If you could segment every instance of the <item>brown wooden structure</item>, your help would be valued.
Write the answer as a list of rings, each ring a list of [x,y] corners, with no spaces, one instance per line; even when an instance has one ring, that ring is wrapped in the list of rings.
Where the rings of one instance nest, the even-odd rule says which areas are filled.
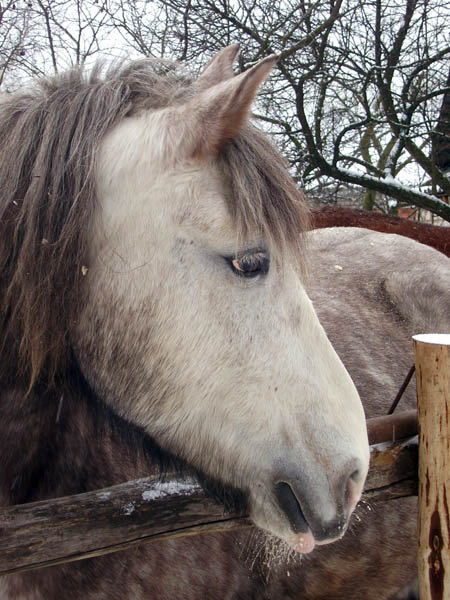
[[[414,336],[414,343],[417,378],[417,389],[420,431],[419,458],[419,493],[418,562],[420,596],[421,600],[448,600],[450,596],[450,515],[449,510],[450,492],[450,335],[424,335]]]
[[[312,228],[317,229],[327,227],[346,226],[367,228],[379,232],[400,234],[432,247],[450,257],[450,228],[446,226],[439,226],[427,224],[390,215],[339,206],[327,206],[312,211]]]

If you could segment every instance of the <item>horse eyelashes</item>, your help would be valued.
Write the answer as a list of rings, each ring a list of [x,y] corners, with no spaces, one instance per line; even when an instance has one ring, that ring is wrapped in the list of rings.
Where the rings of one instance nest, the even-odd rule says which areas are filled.
[[[242,277],[253,278],[259,275],[264,275],[268,272],[270,264],[270,260],[267,254],[262,251],[256,251],[232,258],[231,257],[227,259],[234,273]]]

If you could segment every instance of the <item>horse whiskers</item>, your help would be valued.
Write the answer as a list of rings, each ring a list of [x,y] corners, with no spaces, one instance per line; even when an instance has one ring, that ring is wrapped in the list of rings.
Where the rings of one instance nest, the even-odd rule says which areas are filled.
[[[302,556],[294,550],[285,542],[279,538],[267,534],[264,549],[264,560],[267,570],[268,578],[270,573],[278,567],[290,565],[301,562]]]
[[[270,578],[270,574],[278,572],[280,568],[285,568],[289,566],[298,565],[303,557],[292,549],[288,544],[279,538],[259,529],[254,529],[248,537],[245,547],[241,549],[241,558],[248,564],[252,571],[258,571],[267,584]]]
[[[371,510],[372,508],[372,504],[367,500],[363,497],[359,500],[358,507],[360,504],[364,504],[368,510]]]

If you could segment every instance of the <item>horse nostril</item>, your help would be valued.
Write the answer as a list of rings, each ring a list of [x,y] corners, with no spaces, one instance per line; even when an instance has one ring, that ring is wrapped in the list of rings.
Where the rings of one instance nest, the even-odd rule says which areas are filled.
[[[309,527],[298,500],[291,487],[287,482],[280,482],[275,485],[275,494],[280,506],[286,515],[290,525],[294,533],[308,533]]]
[[[349,515],[352,513],[356,506],[359,501],[361,494],[361,475],[360,471],[356,470],[350,475],[348,479],[345,493],[346,502],[346,506]]]
[[[350,475],[349,479],[355,482],[355,483],[359,483],[361,479],[362,475],[359,469],[357,469]]]

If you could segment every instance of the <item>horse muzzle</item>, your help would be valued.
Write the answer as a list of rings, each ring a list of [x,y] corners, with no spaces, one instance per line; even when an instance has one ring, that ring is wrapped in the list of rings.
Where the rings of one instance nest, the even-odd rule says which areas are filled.
[[[290,468],[283,472],[279,471],[272,479],[272,497],[277,508],[288,522],[290,533],[282,536],[294,550],[300,553],[310,553],[316,545],[320,545],[332,542],[342,537],[347,529],[350,517],[358,502],[362,492],[366,470],[356,459],[347,464],[338,477],[333,477],[320,470],[308,477],[302,472],[295,474]]]

